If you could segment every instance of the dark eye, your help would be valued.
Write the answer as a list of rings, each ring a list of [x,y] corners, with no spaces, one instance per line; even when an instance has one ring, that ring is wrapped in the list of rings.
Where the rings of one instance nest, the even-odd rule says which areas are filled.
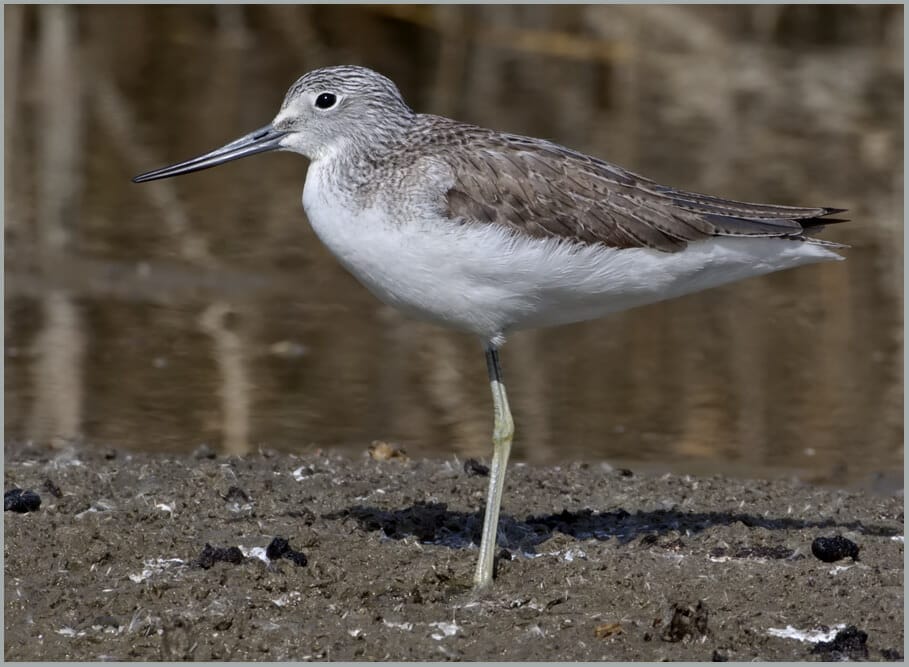
[[[322,109],[328,109],[335,105],[337,99],[335,95],[331,93],[322,93],[316,98],[315,105],[316,107]]]

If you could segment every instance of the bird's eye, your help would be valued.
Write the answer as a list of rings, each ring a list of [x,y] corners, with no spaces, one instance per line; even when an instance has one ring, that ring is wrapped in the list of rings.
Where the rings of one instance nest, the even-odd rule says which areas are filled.
[[[320,109],[328,109],[334,106],[337,102],[337,98],[334,94],[330,93],[322,93],[315,99],[315,106]]]

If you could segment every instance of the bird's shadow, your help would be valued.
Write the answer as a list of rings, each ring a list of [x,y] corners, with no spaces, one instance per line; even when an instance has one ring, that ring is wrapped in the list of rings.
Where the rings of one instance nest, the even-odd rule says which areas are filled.
[[[861,521],[839,522],[832,519],[808,520],[789,517],[771,518],[736,512],[688,512],[670,509],[630,513],[622,509],[606,512],[585,509],[541,516],[529,516],[522,521],[506,515],[500,518],[498,545],[504,548],[528,554],[535,554],[535,548],[558,532],[579,540],[595,539],[604,540],[614,538],[624,545],[640,537],[657,536],[673,531],[685,534],[698,533],[714,526],[725,526],[739,522],[748,527],[776,530],[793,530],[809,528],[833,528],[855,531],[866,535],[889,536],[900,534],[899,530],[891,526],[865,525]],[[458,548],[479,545],[484,511],[473,513],[449,510],[445,503],[416,503],[407,508],[392,510],[357,505],[324,516],[333,520],[353,519],[366,531],[382,531],[387,538],[398,539],[415,536],[420,542]]]

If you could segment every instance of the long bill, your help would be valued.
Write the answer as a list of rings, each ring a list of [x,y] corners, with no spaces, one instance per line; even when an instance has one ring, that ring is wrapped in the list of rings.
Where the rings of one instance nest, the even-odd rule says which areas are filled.
[[[144,173],[133,178],[133,182],[137,183],[166,178],[209,168],[247,156],[280,148],[280,140],[288,133],[274,129],[270,124],[231,142],[222,147],[200,156],[175,164]]]

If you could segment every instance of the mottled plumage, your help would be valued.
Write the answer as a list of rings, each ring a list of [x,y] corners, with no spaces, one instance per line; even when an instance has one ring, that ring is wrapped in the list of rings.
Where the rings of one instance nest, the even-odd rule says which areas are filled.
[[[462,149],[447,151],[445,159],[451,163],[455,181],[447,193],[449,217],[503,225],[520,233],[541,237],[560,237],[584,243],[598,243],[617,248],[649,247],[666,252],[682,251],[689,242],[720,236],[807,239],[805,231],[836,220],[819,220],[842,209],[806,208],[743,203],[684,191],[660,185],[617,166],[546,141],[487,130],[432,116],[421,116],[416,126],[425,125],[439,151],[445,152],[447,136],[469,137]]]

